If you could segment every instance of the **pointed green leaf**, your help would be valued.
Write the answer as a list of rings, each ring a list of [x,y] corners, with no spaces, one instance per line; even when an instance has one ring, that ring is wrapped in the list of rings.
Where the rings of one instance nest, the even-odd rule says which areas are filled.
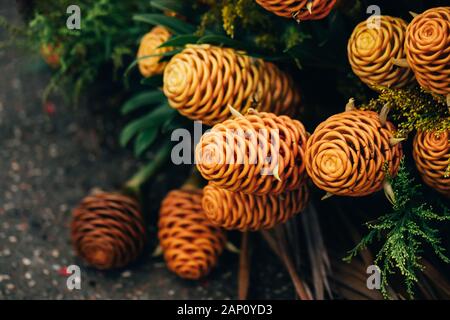
[[[159,103],[166,101],[166,98],[162,92],[158,90],[153,90],[155,91],[143,92],[138,94],[134,96],[125,103],[121,109],[121,113],[125,115],[126,114],[131,112],[141,107]]]
[[[196,31],[196,27],[177,18],[167,16],[163,14],[140,14],[133,16],[133,20],[137,21],[142,22],[148,23],[152,25],[161,25],[169,29],[175,34],[191,34]]]
[[[161,57],[165,57],[172,56],[182,51],[178,49],[176,50],[174,50],[166,52],[149,55],[143,56],[134,60],[127,68],[124,73],[124,77],[126,78],[131,70],[137,65],[139,61],[147,58],[159,56]]]
[[[158,128],[156,127],[151,127],[139,133],[136,139],[134,146],[134,153],[136,157],[139,157],[146,150],[150,147],[150,146],[155,140],[158,134]]]
[[[151,0],[150,2],[150,6],[156,9],[163,11],[172,11],[178,13],[182,13],[186,8],[185,4],[183,2],[185,1],[173,0]]]
[[[163,104],[152,111],[146,115],[138,119],[131,122],[122,130],[119,141],[121,146],[126,146],[131,139],[139,132],[145,129],[153,127],[160,127],[172,113],[176,112],[174,109],[170,108],[167,104]]]
[[[186,34],[188,35],[181,35],[173,36],[172,38],[160,45],[160,47],[182,47],[188,44],[198,43],[197,42],[200,38],[200,37],[190,34]]]
[[[249,46],[243,43],[221,35],[206,35],[198,39],[197,43],[201,44],[206,43],[206,44],[221,45],[231,48],[235,49],[248,50]]]

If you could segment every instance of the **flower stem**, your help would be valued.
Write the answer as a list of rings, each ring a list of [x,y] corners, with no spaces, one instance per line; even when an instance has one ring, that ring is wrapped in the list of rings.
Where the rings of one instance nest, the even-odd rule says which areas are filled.
[[[140,187],[158,171],[158,169],[164,165],[169,157],[171,152],[171,146],[169,142],[160,148],[158,152],[152,160],[148,164],[144,166],[130,179],[126,183],[124,187],[126,192],[138,197],[140,192]]]

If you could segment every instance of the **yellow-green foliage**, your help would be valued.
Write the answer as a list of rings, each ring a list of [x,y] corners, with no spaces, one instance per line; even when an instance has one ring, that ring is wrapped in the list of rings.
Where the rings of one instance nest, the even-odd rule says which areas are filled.
[[[373,99],[368,103],[359,108],[366,110],[380,111],[383,106],[387,104],[391,107],[391,114],[392,118],[397,125],[399,130],[398,135],[406,135],[415,129],[418,130],[432,130],[437,132],[450,129],[450,114],[447,107],[444,102],[434,97],[430,94],[419,87],[415,87],[411,89],[392,89],[391,88],[379,88],[380,93],[377,99]]]
[[[208,27],[220,24],[222,28],[229,37],[234,38],[237,30],[242,30],[251,35],[252,41],[260,48],[272,51],[289,49],[301,43],[306,39],[311,38],[311,35],[302,31],[294,21],[281,20],[283,24],[280,23],[275,16],[262,9],[254,0],[221,0],[215,1],[203,0],[200,2],[209,6],[208,10],[201,16],[200,23],[198,28],[197,35],[203,35]]]

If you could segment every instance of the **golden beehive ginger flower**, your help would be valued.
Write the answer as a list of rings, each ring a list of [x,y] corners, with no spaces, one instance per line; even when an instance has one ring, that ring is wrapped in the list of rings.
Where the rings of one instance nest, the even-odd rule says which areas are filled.
[[[279,16],[287,18],[293,18],[298,21],[309,20],[317,20],[322,19],[329,15],[330,12],[333,8],[336,3],[336,0],[257,0],[255,1],[265,9]]]
[[[254,110],[250,110],[245,116],[238,116],[215,125],[211,130],[202,136],[199,143],[196,147],[195,158],[197,167],[202,176],[215,186],[236,192],[250,193],[258,195],[271,194],[278,194],[300,188],[306,180],[305,164],[303,160],[307,137],[307,133],[302,123],[287,116],[278,116],[272,113],[258,112]]]
[[[172,191],[162,200],[158,225],[158,236],[168,268],[182,278],[194,280],[199,279],[207,275],[217,263],[219,257],[222,252],[226,242],[225,232],[221,229],[215,226],[207,219],[201,206],[202,196],[202,190],[194,189],[181,189]]]
[[[172,48],[168,47],[159,48],[159,46],[169,40],[171,36],[169,30],[162,26],[156,26],[149,32],[142,37],[138,50],[137,56],[138,62],[138,66],[141,74],[145,77],[150,77],[155,75],[162,74],[168,62],[159,61],[163,58],[160,55],[173,50]]]
[[[407,24],[403,19],[389,16],[378,16],[380,17],[371,18],[358,24],[353,31],[348,43],[347,50],[348,58],[353,71],[363,82],[370,86],[382,86],[394,88],[402,88],[414,81],[414,75],[410,68],[406,66],[400,66],[396,64],[406,59],[406,55],[404,47]],[[375,24],[379,23],[379,27]]]
[[[421,14],[417,15],[408,26],[407,30],[405,47],[407,56],[407,61],[413,71],[418,82],[423,88],[436,94],[446,96],[448,105],[450,106],[450,7],[440,7],[430,9]]]
[[[272,112],[278,114],[293,115],[300,106],[300,97],[290,77],[273,64],[262,60],[252,58],[243,53],[230,48],[224,48],[208,45],[189,45],[183,51],[172,58],[164,71],[164,92],[171,107],[175,108],[183,115],[193,120],[198,120],[208,125],[213,125],[228,119],[231,115],[228,105],[234,106],[239,112],[244,113],[251,107],[256,108],[261,111]]]
[[[365,196],[382,189],[386,176],[386,170],[394,176],[398,171],[402,154],[401,143],[394,143],[395,126],[388,121],[383,125],[378,114],[372,111],[353,110],[333,115],[318,126],[308,140],[305,158],[307,173],[317,187],[332,195],[351,196]]]
[[[144,219],[141,213],[139,205],[135,199],[118,193],[102,193],[104,192],[86,196],[73,211],[71,226],[71,236],[73,245],[78,255],[90,265],[101,270],[120,268],[124,267],[136,259],[143,249],[146,237]]]
[[[208,219],[214,224],[222,228],[243,231],[253,231],[269,229],[286,221],[303,210],[307,203],[309,196],[308,189],[305,183],[299,189],[286,192],[280,195],[275,195],[269,194],[260,196],[252,194],[246,194],[239,192],[234,192],[224,189],[219,188],[209,183],[204,189],[204,193],[202,205]]]
[[[450,174],[449,170],[450,162],[450,130],[440,132],[426,131],[418,131],[414,139],[413,148],[413,154],[416,166],[424,182],[429,186],[433,188],[447,197],[450,197]]]

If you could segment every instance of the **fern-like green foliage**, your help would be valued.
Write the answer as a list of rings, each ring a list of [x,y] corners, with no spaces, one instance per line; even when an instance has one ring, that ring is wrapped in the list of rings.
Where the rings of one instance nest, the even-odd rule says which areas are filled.
[[[423,270],[421,260],[424,246],[428,245],[440,259],[447,263],[450,262],[449,258],[445,255],[445,250],[442,246],[438,230],[435,225],[450,219],[450,210],[442,205],[443,214],[439,214],[428,204],[422,202],[421,185],[415,184],[408,171],[403,160],[397,177],[389,179],[395,195],[395,199],[392,206],[392,211],[378,218],[376,222],[367,223],[369,232],[354,249],[352,249],[344,260],[349,261],[376,240],[382,241],[382,246],[376,255],[375,263],[382,271],[381,290],[384,296],[388,298],[389,277],[397,271],[404,277],[405,286],[410,298],[414,298],[414,287],[418,280],[417,273]]]
[[[59,0],[55,1],[37,1],[34,10],[34,15],[24,31],[28,46],[38,52],[44,47],[49,45],[57,49],[60,65],[54,72],[43,96],[44,101],[52,92],[67,93],[76,102],[82,91],[97,80],[100,73],[110,66],[112,75],[117,75],[117,71],[122,70],[135,54],[138,40],[148,30],[145,26],[135,23],[132,19],[132,14],[148,11],[150,7],[147,3],[136,0],[122,1],[99,0],[95,1],[82,0],[77,2],[81,12],[81,30],[71,30],[66,27],[66,20],[68,16],[65,9],[74,2],[67,0]]]

